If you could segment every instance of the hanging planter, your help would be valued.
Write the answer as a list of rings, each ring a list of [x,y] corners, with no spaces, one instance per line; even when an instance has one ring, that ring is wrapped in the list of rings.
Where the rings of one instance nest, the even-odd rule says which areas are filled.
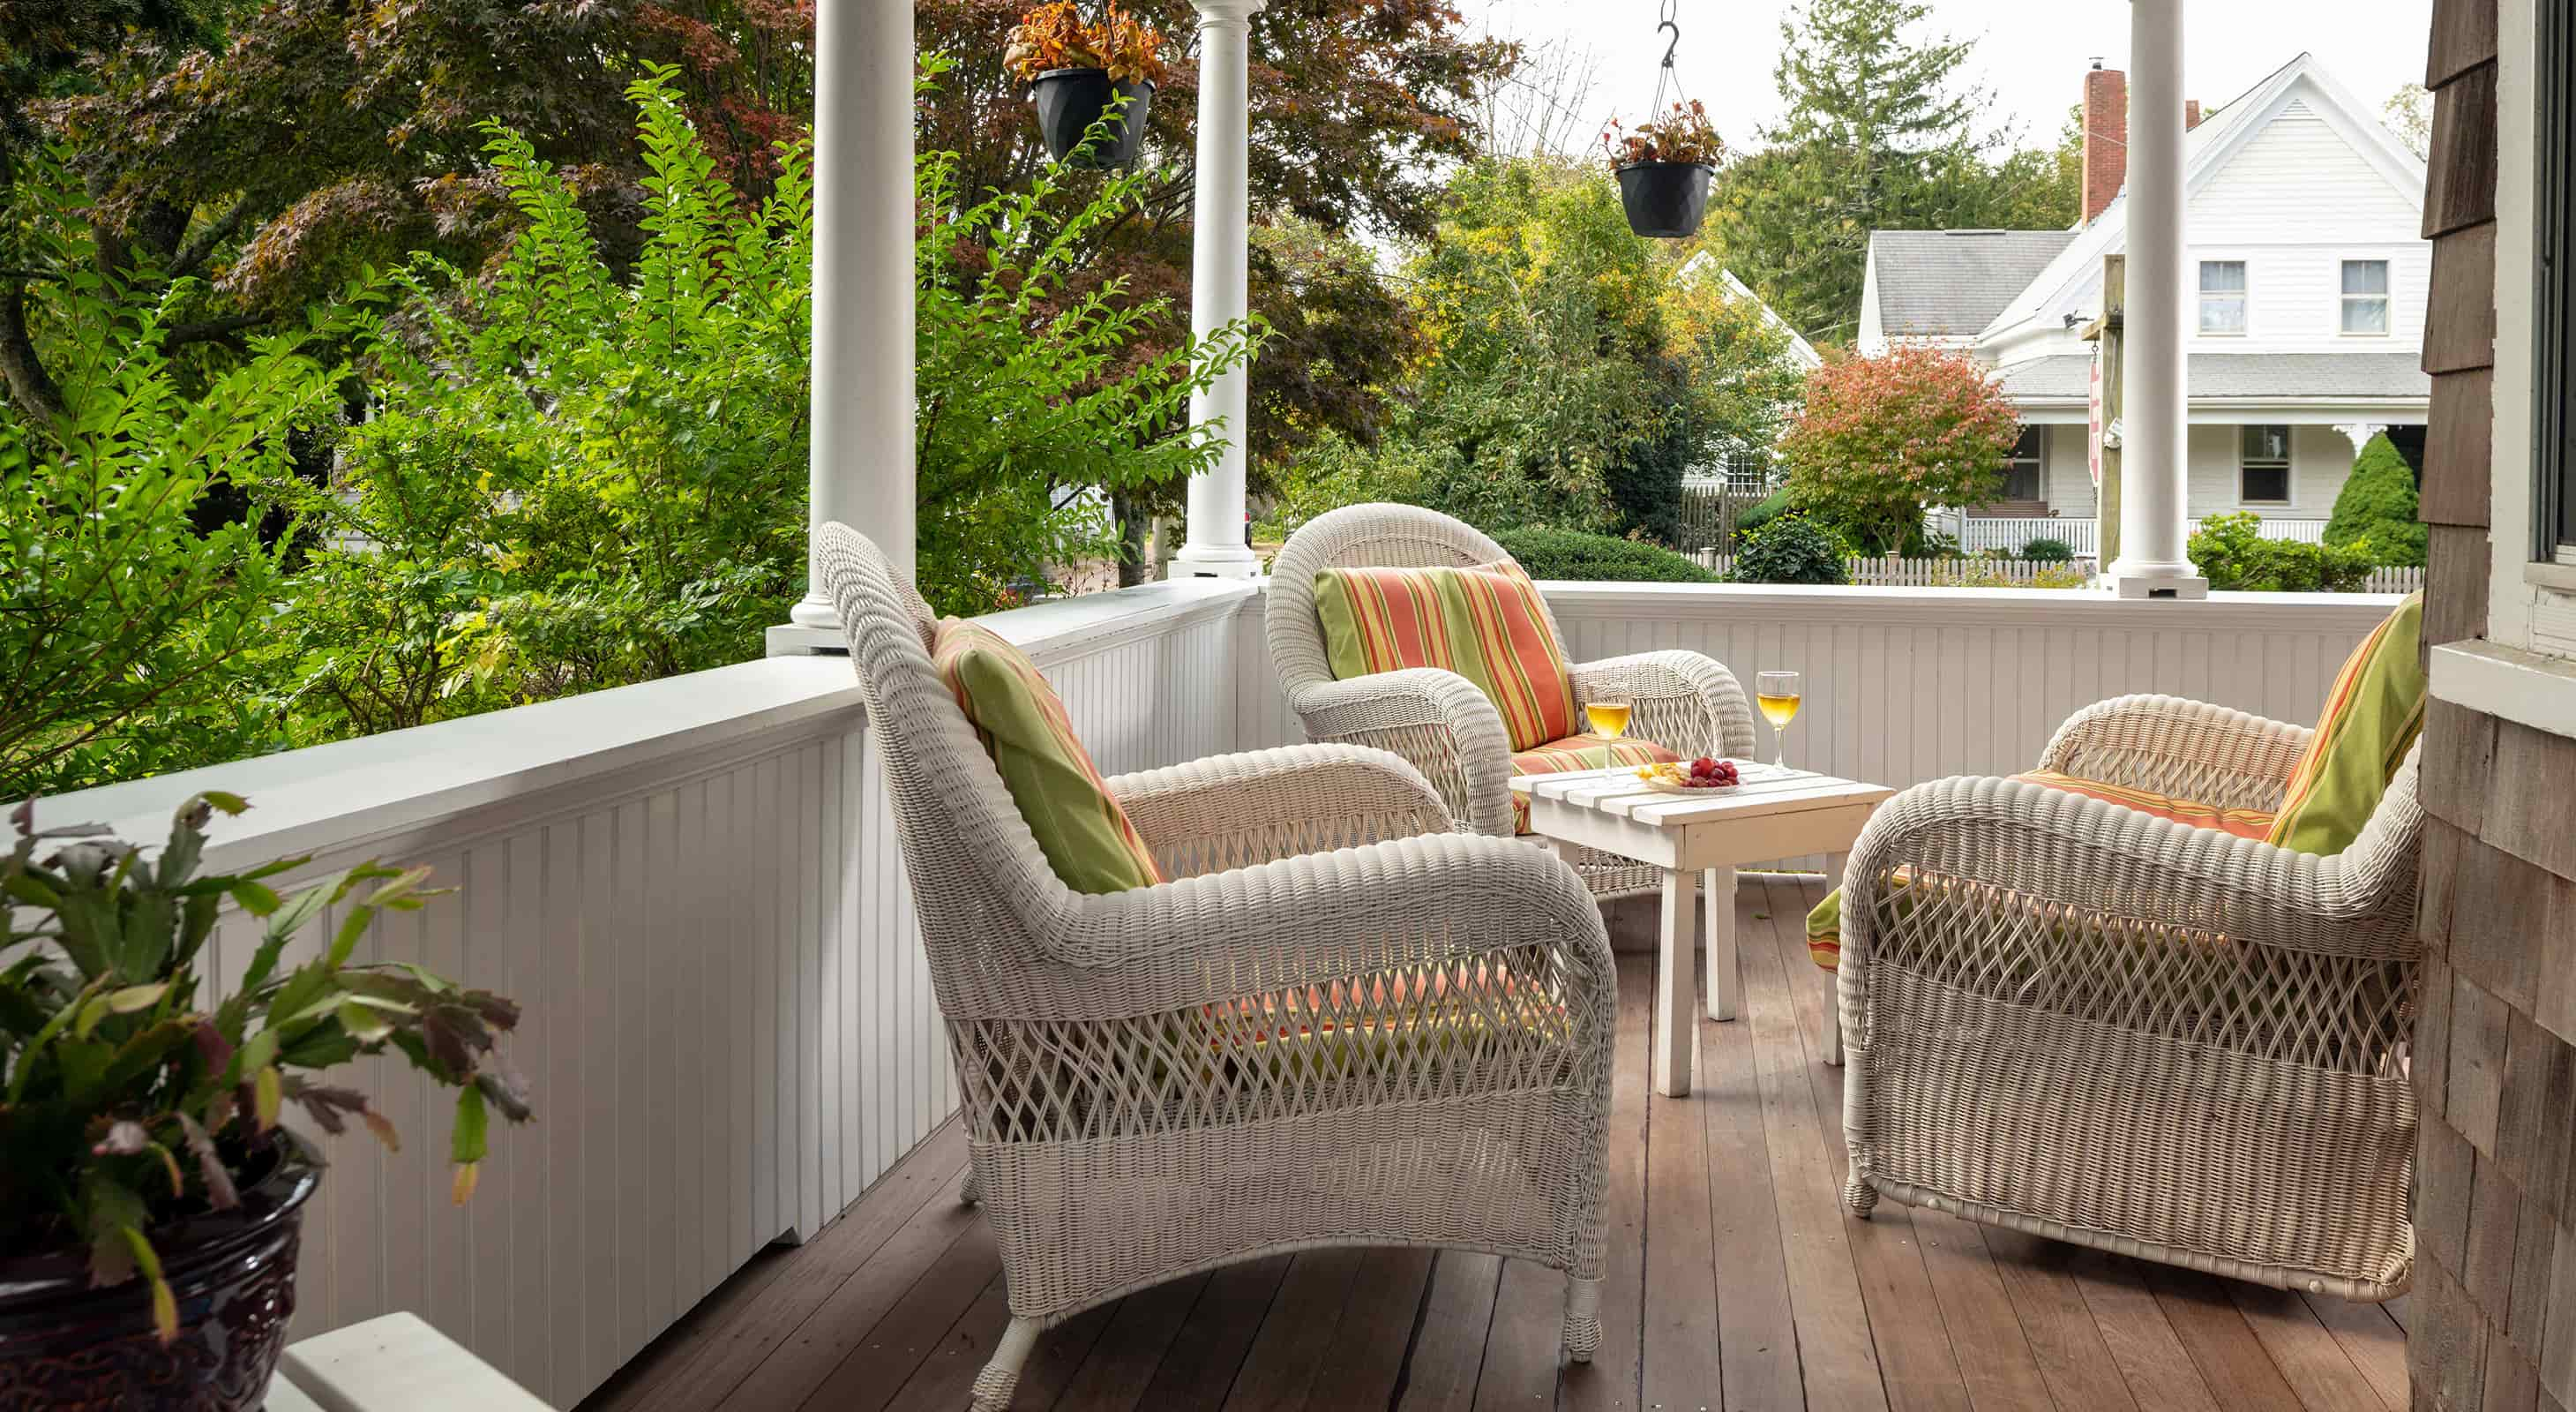
[[[1080,169],[1112,169],[1131,165],[1140,151],[1154,84],[1146,80],[1114,80],[1103,68],[1063,68],[1040,73],[1030,82],[1044,144],[1055,159]],[[1084,145],[1095,124],[1102,125],[1098,136]]]
[[[1160,32],[1112,4],[1098,23],[1085,23],[1071,0],[1057,0],[1027,12],[1011,33],[1005,68],[1030,87],[1045,144],[1054,159],[1076,168],[1109,169],[1131,165],[1141,148],[1152,93],[1165,72]]]
[[[1632,232],[1641,237],[1679,239],[1695,235],[1704,219],[1711,179],[1724,150],[1702,104],[1675,102],[1659,121],[1642,124],[1629,132],[1614,120],[1603,139]]]

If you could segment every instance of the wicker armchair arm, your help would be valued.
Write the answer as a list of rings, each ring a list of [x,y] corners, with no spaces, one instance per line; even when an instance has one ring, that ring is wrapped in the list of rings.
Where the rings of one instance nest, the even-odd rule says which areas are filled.
[[[988,997],[1031,1018],[1108,1019],[1150,1015],[1362,979],[1502,959],[1523,982],[1553,989],[1567,1004],[1615,1006],[1615,973],[1598,907],[1575,871],[1546,852],[1511,840],[1449,833],[1428,834],[1179,879],[1156,887],[1070,899],[1071,906],[1041,942],[1056,966],[1034,968],[1020,977],[1033,991],[1020,1002]],[[1612,1010],[1593,1017],[1606,1026]]]
[[[1745,691],[1728,668],[1708,656],[1684,650],[1664,650],[1629,655],[1573,666],[1571,675],[1578,702],[1606,695],[1626,696],[1634,704],[1629,733],[1672,750],[1686,759],[1704,754],[1742,758],[1750,756],[1755,746],[1752,708]]]
[[[2344,854],[2329,857],[2302,853],[2211,829],[2196,828],[2079,794],[2001,777],[1957,777],[1909,788],[1883,804],[1855,844],[1845,882],[1843,965],[1865,964],[1878,927],[1889,920],[1922,936],[1921,945],[1992,945],[1992,937],[1940,926],[1936,913],[1953,902],[2051,920],[2032,927],[2023,942],[2044,948],[2066,928],[2113,924],[2325,955],[2400,961],[2418,956],[2407,895],[2414,881],[2412,840],[2373,832]]]
[[[1111,778],[1108,785],[1152,850],[1166,877],[1182,877],[1419,834],[1452,832],[1452,815],[1420,771],[1390,752],[1350,745],[1310,745],[1227,755]]]
[[[1412,668],[1340,680],[1310,682],[1291,691],[1290,702],[1312,740],[1378,747],[1404,757],[1428,779],[1459,826],[1478,833],[1508,838],[1514,830],[1507,782],[1511,773],[1509,741],[1498,710],[1471,681],[1459,674],[1434,668]]]
[[[2229,808],[2276,808],[2298,759],[2313,733],[2310,729],[2210,704],[2162,695],[2133,695],[2100,702],[2067,718],[2043,753],[2038,768]]]

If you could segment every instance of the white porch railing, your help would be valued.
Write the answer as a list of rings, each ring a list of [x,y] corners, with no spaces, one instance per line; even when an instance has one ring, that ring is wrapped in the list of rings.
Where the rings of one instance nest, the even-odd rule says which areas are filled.
[[[2092,558],[2098,555],[2098,522],[2091,518],[2013,517],[1956,517],[1946,523],[1936,520],[1933,527],[1953,531],[1963,552],[1974,554],[2005,548],[2018,555],[2034,539],[2054,539],[2067,545],[2077,557]]]
[[[956,1092],[865,723],[845,660],[782,658],[49,801],[41,818],[108,820],[135,838],[159,838],[178,799],[209,784],[247,793],[258,807],[218,828],[212,867],[310,851],[317,871],[371,856],[427,863],[460,894],[384,924],[363,943],[370,958],[413,959],[519,998],[527,1014],[513,1057],[534,1083],[540,1121],[499,1135],[474,1204],[448,1205],[442,1122],[423,1081],[391,1064],[359,1076],[409,1139],[398,1156],[346,1137],[309,1216],[294,1337],[410,1309],[558,1407],[572,1406],[772,1239],[813,1233],[948,1115]],[[2362,595],[2221,595],[2204,602],[2139,603],[2059,590],[1553,584],[1547,590],[1578,660],[1673,646],[1709,652],[1745,678],[1769,666],[1803,670],[1808,705],[1789,740],[1794,762],[1899,786],[1954,773],[2026,769],[2057,724],[2079,705],[2128,691],[2167,690],[2292,719],[2311,718],[2340,659],[2390,604]],[[1269,666],[1258,585],[1198,580],[1047,603],[991,620],[1047,667],[1104,770],[1118,772],[1300,739]],[[243,965],[249,937],[221,932],[214,969]]]

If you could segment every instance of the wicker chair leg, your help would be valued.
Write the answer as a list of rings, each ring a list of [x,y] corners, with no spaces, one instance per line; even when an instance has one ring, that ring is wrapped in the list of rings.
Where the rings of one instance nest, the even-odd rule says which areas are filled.
[[[982,1205],[984,1197],[983,1185],[979,1174],[970,1163],[960,1189],[960,1201],[962,1205],[973,1207]]]
[[[1879,1200],[1879,1193],[1863,1178],[1856,1164],[1850,1172],[1844,1192],[1844,1200],[1854,1214],[1864,1219],[1868,1218]]]
[[[1602,1282],[1598,1279],[1570,1278],[1563,1327],[1563,1350],[1569,1361],[1579,1364],[1589,1363],[1600,1346],[1602,1333],[1599,1315]]]
[[[971,1412],[1005,1412],[1011,1402],[1023,1366],[1044,1327],[1035,1319],[1014,1317],[1006,1329],[993,1355],[972,1384]]]

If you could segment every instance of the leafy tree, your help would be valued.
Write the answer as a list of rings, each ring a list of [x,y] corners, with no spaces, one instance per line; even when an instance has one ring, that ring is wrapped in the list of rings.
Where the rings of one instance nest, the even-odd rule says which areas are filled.
[[[197,291],[182,280],[149,304],[117,276],[74,266],[38,291],[61,411],[42,426],[0,414],[0,798],[23,798],[262,753],[281,742],[275,719],[245,690],[280,619],[284,552],[241,523],[200,533],[188,510],[213,487],[281,476],[291,433],[337,415],[337,369],[314,355],[346,331],[330,318],[249,340],[246,358],[190,396],[181,392],[167,335]],[[20,238],[58,254],[81,238],[82,193],[53,153],[22,154],[24,189],[45,196]]]
[[[1856,325],[1868,238],[1871,230],[1985,226],[2062,227],[2076,216],[2076,198],[2058,154],[2009,152],[2009,133],[1978,130],[1991,96],[1960,81],[1972,42],[1921,32],[1931,8],[1918,0],[1808,0],[1782,19],[1782,51],[1774,74],[1786,106],[1782,118],[1761,133],[1766,146],[1722,172],[1712,195],[1712,241],[1733,268],[1810,338],[1840,340]]]
[[[2188,553],[2214,590],[2309,592],[2359,592],[2376,564],[2377,553],[2366,539],[2335,546],[2262,537],[2259,517],[2249,512],[2207,517],[2189,539]]]
[[[2413,473],[2401,454],[2384,434],[2375,436],[2364,446],[2336,500],[2322,539],[2331,547],[2367,542],[2380,564],[2422,566],[2426,561],[2428,531],[2419,518],[2418,492]]]
[[[2433,104],[2429,93],[2421,83],[2409,82],[2396,89],[2383,104],[2381,111],[2382,120],[2404,145],[2421,158],[2428,156],[2431,140]]]
[[[1926,506],[1978,504],[2001,492],[2006,459],[2020,435],[2019,419],[1983,368],[1963,355],[1917,346],[1900,346],[1877,358],[1847,357],[1828,362],[1809,376],[1804,408],[1779,444],[1792,505],[1835,525],[1875,553],[1894,553],[1919,533]]]

